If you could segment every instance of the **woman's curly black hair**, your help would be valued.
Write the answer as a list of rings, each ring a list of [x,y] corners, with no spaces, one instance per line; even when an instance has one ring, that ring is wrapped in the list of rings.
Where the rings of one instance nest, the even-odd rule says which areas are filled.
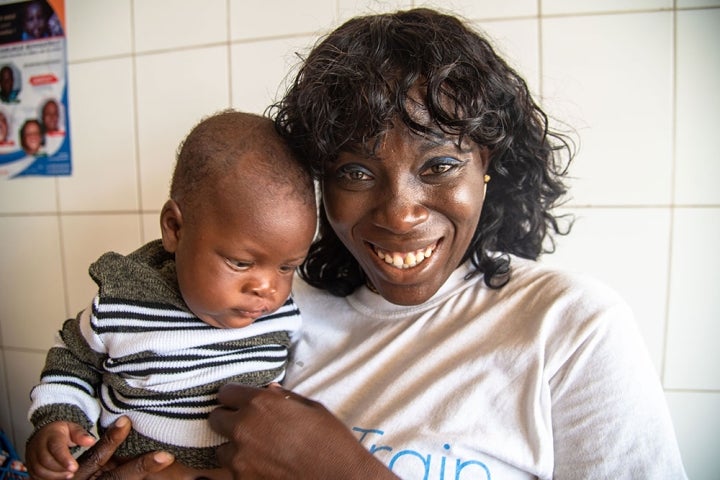
[[[466,137],[490,150],[489,173],[491,177],[480,221],[463,261],[470,259],[489,287],[501,287],[509,278],[510,254],[532,259],[555,248],[549,233],[565,234],[551,210],[567,191],[562,179],[567,170],[558,157],[561,149],[568,153],[567,161],[572,157],[572,145],[564,135],[549,131],[547,116],[532,99],[524,80],[496,54],[487,40],[455,17],[432,10],[420,8],[392,13],[352,18],[319,41],[305,59],[284,98],[271,107],[278,131],[288,140],[291,147],[307,162],[317,178],[322,179],[326,167],[336,160],[340,152],[357,150],[376,143],[390,127],[393,120],[399,119],[413,131],[422,134],[429,128],[417,123],[407,109],[412,102],[409,92],[419,87],[434,127],[458,136],[458,143]],[[365,282],[365,275],[358,263],[335,234],[321,207],[319,235],[300,271],[301,276],[312,285],[342,296],[347,295]]]

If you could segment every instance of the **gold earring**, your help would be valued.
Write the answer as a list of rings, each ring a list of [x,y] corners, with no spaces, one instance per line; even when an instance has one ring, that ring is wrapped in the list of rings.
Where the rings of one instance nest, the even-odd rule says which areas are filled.
[[[489,183],[490,179],[491,181],[491,176],[487,174],[485,174],[484,177],[484,182],[485,184]]]

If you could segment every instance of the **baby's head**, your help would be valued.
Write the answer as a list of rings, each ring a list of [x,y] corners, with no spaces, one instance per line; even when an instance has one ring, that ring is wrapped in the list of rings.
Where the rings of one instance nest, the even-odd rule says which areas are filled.
[[[41,38],[47,36],[47,15],[43,4],[37,0],[28,4],[25,9],[24,18],[24,28],[27,35],[31,38]]]
[[[232,111],[224,111],[205,119],[193,128],[179,148],[169,197],[161,212],[162,241],[165,249],[175,255],[178,282],[184,300],[193,313],[210,325],[221,328],[236,328],[250,325],[256,318],[278,309],[289,296],[295,270],[304,260],[314,236],[316,225],[316,210],[313,184],[310,174],[293,155],[276,131],[271,120],[256,115]]]

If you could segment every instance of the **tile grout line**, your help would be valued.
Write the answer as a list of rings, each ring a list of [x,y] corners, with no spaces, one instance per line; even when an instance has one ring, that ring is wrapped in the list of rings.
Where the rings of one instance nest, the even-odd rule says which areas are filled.
[[[674,234],[676,210],[676,183],[677,149],[677,60],[678,54],[677,9],[673,8],[672,17],[672,59],[671,116],[672,120],[671,149],[671,175],[669,217],[668,242],[668,256],[666,260],[667,275],[666,280],[664,305],[665,313],[663,321],[663,338],[660,371],[660,376],[663,388],[667,391],[667,357],[669,349],[670,316],[673,270]],[[678,0],[673,0],[673,5],[675,8]]]
[[[132,95],[134,150],[136,174],[137,201],[136,210],[133,212],[138,216],[137,220],[139,225],[140,239],[145,240],[145,229],[143,219],[142,177],[141,170],[139,138],[139,129],[138,96],[137,91],[138,87],[137,70],[137,63],[135,33],[135,0],[132,0],[130,4],[131,63],[132,83]]]

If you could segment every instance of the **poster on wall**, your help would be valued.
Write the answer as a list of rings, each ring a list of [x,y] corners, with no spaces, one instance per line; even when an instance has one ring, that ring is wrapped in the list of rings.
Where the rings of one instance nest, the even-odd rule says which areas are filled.
[[[0,180],[28,176],[49,176],[70,175],[72,171],[67,89],[66,37],[64,15],[64,0],[42,0],[14,1],[0,0]]]

